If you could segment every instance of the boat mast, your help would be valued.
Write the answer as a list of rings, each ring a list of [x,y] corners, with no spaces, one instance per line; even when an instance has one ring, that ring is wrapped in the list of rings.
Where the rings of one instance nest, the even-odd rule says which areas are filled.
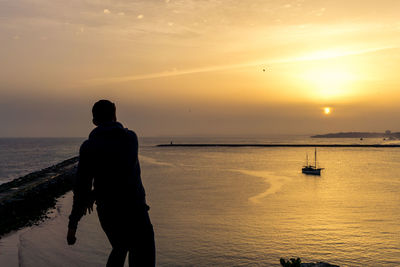
[[[315,168],[317,168],[317,151],[315,146]]]

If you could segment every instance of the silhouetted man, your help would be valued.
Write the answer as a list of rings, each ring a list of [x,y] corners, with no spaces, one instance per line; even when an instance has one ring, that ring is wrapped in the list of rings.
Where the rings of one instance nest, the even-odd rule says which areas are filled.
[[[107,267],[122,266],[129,251],[129,266],[155,266],[155,247],[153,227],[148,214],[149,208],[146,203],[145,192],[141,179],[138,157],[138,139],[134,132],[124,128],[116,119],[116,109],[114,103],[107,100],[100,100],[94,104],[92,109],[93,117],[93,123],[97,126],[90,134],[88,139],[81,146],[76,182],[74,188],[74,195],[72,211],[69,220],[67,240],[69,245],[73,245],[76,240],[75,235],[78,222],[84,214],[92,212],[94,200],[96,202],[98,215],[101,225],[107,236],[112,246],[112,251],[108,259]]]

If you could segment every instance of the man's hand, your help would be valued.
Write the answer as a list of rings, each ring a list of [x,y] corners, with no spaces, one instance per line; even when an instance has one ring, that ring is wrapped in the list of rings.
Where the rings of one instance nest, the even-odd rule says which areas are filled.
[[[74,245],[76,241],[76,235],[75,237],[76,232],[76,229],[69,228],[68,230],[67,237],[67,241],[68,245]]]
[[[88,199],[86,205],[84,212],[84,215],[89,214],[91,214],[93,211],[93,207],[95,200],[94,196],[94,192],[92,191],[91,191]]]
[[[94,200],[90,200],[86,208],[85,213],[86,215],[86,211],[87,209],[87,213],[90,214],[92,214],[90,213],[94,211],[93,210]]]

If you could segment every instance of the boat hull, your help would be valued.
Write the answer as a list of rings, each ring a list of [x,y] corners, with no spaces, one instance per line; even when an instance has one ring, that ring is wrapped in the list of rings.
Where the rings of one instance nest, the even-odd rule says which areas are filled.
[[[321,168],[302,168],[302,173],[312,175],[316,175],[320,176],[321,174]]]

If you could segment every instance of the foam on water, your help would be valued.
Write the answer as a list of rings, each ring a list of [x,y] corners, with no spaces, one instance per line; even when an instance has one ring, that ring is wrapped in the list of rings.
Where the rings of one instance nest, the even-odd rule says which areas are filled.
[[[235,170],[246,175],[248,175],[263,178],[265,182],[269,185],[265,191],[249,198],[249,202],[250,201],[254,203],[260,203],[261,200],[267,196],[279,192],[284,185],[290,180],[290,177],[282,176],[277,175],[269,171],[261,171],[241,170]]]

